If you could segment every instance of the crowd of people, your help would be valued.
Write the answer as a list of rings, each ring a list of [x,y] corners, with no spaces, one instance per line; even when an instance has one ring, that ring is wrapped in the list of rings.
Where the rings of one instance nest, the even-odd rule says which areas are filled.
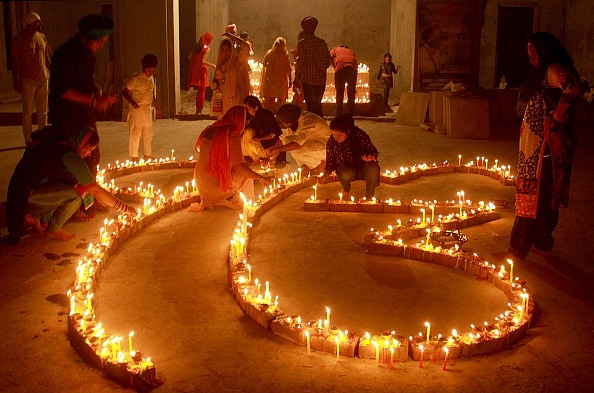
[[[344,198],[350,197],[352,181],[365,180],[365,199],[372,199],[379,182],[379,153],[366,132],[355,125],[353,115],[358,63],[354,52],[345,45],[329,50],[325,41],[315,35],[318,19],[309,16],[302,19],[298,45],[293,50],[293,68],[285,38],[278,37],[264,57],[260,99],[251,94],[249,59],[253,52],[247,31],[238,35],[236,25],[227,26],[220,42],[215,65],[207,60],[214,34],[204,33],[188,58],[191,64],[187,87],[197,89],[196,106],[198,114],[203,110],[206,90],[209,85],[222,95],[222,116],[200,133],[195,146],[199,156],[194,175],[202,201],[189,207],[195,212],[220,206],[236,209],[243,207],[240,192],[254,200],[254,179],[269,187],[269,180],[252,169],[252,163],[285,166],[288,153],[304,173],[316,175],[320,184],[325,184],[333,173],[340,183]],[[79,21],[77,34],[51,54],[46,38],[40,31],[42,24],[39,14],[30,11],[23,19],[24,31],[13,38],[12,51],[14,90],[23,94],[23,133],[27,147],[10,180],[7,198],[7,221],[11,243],[18,243],[29,227],[54,239],[69,240],[76,236],[61,228],[69,219],[90,220],[89,208],[114,209],[134,216],[135,211],[99,186],[95,181],[100,154],[96,115],[114,104],[118,97],[105,95],[96,85],[93,77],[96,63],[95,53],[104,47],[115,27],[113,19],[101,14],[87,15]],[[573,153],[576,145],[572,108],[580,90],[580,79],[571,58],[555,36],[549,33],[535,33],[530,36],[527,52],[535,72],[522,87],[520,97],[527,102],[520,140],[515,221],[509,249],[493,255],[525,258],[529,251],[548,255],[554,246],[553,232],[558,221],[559,209],[567,207]],[[139,145],[142,138],[144,159],[152,159],[153,111],[161,115],[155,95],[154,74],[159,61],[154,54],[146,54],[141,61],[141,69],[127,79],[122,95],[129,105],[129,156],[134,161],[139,161]],[[337,91],[336,117],[328,124],[324,118],[321,105],[326,83],[326,69],[334,66]],[[384,88],[385,104],[398,69],[387,52],[377,74],[377,83]],[[38,115],[38,131],[32,132],[33,102]],[[289,88],[294,90],[294,102],[287,104]],[[347,93],[347,112],[343,113],[344,89]],[[214,78],[209,84],[208,67],[214,68]],[[430,30],[422,39],[430,44],[432,38]]]

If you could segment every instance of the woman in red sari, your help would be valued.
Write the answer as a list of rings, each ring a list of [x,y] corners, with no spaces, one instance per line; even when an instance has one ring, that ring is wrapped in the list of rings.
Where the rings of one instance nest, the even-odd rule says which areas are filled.
[[[244,106],[234,106],[225,113],[222,118],[204,129],[197,140],[195,150],[200,153],[194,172],[194,176],[201,198],[201,204],[192,204],[189,211],[201,211],[219,205],[235,209],[242,209],[242,201],[239,195],[240,190],[244,192],[248,199],[254,199],[253,186],[253,180],[258,180],[267,186],[270,182],[265,178],[251,170],[249,164],[245,160],[241,148],[241,135],[249,118],[249,114]]]
[[[208,56],[210,52],[210,44],[214,38],[214,34],[207,32],[202,35],[189,56],[190,64],[190,68],[187,86],[189,91],[191,87],[195,87],[197,91],[196,98],[196,114],[201,114],[204,106],[206,88],[209,84],[207,65],[213,68],[217,67],[214,64],[207,61]]]
[[[525,96],[529,98],[522,125],[520,137],[518,172],[516,188],[516,218],[511,232],[510,247],[506,251],[493,253],[496,258],[525,258],[530,250],[544,256],[550,255],[554,244],[553,232],[559,220],[559,209],[568,207],[570,180],[573,156],[577,142],[577,135],[573,125],[573,116],[572,111],[576,98],[580,92],[580,77],[573,64],[573,60],[554,35],[546,32],[541,32],[530,35],[527,49],[531,64],[536,68],[535,83],[531,83]]]

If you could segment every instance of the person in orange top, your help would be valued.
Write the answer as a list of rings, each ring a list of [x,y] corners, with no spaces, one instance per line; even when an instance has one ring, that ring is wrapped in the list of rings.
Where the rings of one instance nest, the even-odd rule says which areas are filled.
[[[269,182],[266,178],[252,171],[249,164],[245,160],[241,146],[241,135],[250,116],[245,106],[234,106],[225,113],[222,118],[204,129],[197,140],[195,148],[199,155],[198,161],[195,167],[194,176],[201,198],[201,203],[194,203],[190,206],[189,211],[198,212],[220,205],[233,209],[240,209],[243,205],[239,194],[242,190],[249,199],[254,199],[253,180],[258,180],[267,186]]]
[[[286,48],[286,40],[282,37],[277,37],[271,49],[264,55],[261,79],[261,88],[262,106],[266,109],[272,110],[273,112],[286,102],[288,97],[288,89],[292,86],[291,79],[292,68],[291,67],[288,52]]]

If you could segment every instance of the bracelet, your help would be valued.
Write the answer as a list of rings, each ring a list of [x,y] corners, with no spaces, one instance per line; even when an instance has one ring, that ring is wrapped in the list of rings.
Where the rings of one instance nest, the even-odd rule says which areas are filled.
[[[123,202],[117,199],[113,206],[113,208],[121,212],[125,212],[128,210],[129,206]]]

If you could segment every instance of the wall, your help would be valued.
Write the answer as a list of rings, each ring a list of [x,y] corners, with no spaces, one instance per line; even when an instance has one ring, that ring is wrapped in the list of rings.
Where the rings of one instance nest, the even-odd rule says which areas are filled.
[[[338,0],[211,0],[112,0],[117,29],[112,39],[116,50],[116,91],[121,89],[124,77],[138,70],[141,57],[148,52],[156,53],[160,60],[157,76],[158,97],[165,112],[171,117],[177,110],[180,61],[188,58],[186,53],[179,54],[177,23],[178,1],[195,1],[196,39],[205,31],[212,31],[216,36],[210,60],[214,62],[221,32],[228,23],[236,23],[239,31],[246,30],[254,43],[255,59],[260,61],[278,35],[287,38],[289,49],[295,46],[300,20],[305,16],[314,14],[320,21],[317,34],[326,40],[329,47],[346,44],[356,52],[359,61],[371,67],[371,81],[385,52],[390,51],[396,63],[402,66],[400,75],[395,78],[395,87],[392,92],[395,97],[411,89],[412,70],[416,23],[416,0],[370,0],[366,2]],[[484,24],[481,31],[479,84],[484,87],[493,87],[496,41],[497,5],[536,5],[538,9],[536,30],[553,32],[559,37],[575,60],[576,67],[584,78],[594,78],[594,9],[590,0],[470,0],[484,3]],[[29,9],[40,14],[44,24],[42,31],[47,37],[51,48],[56,48],[76,33],[78,19],[86,14],[99,11],[101,4],[110,3],[102,0],[64,0],[60,1],[27,1]],[[0,35],[0,97],[13,94],[11,73],[7,68],[5,35]],[[108,60],[108,53],[106,49],[95,54],[98,58],[97,81],[102,81]],[[3,28],[3,15],[0,7],[0,27]]]
[[[535,5],[537,8],[536,12],[535,31],[549,31],[557,36],[573,58],[577,68],[582,74],[586,73],[593,77],[594,59],[591,53],[594,48],[594,30],[592,22],[594,18],[594,13],[591,0],[570,0],[566,1],[552,0],[525,1],[499,0],[488,0],[484,15],[485,20],[481,34],[480,69],[479,84],[484,87],[494,87],[495,78],[494,71],[497,29],[497,10],[499,5]],[[521,53],[517,56],[525,56],[525,53]]]
[[[392,0],[391,11],[391,33],[390,52],[396,65],[400,65],[402,67],[398,75],[394,79],[394,88],[391,92],[392,96],[400,97],[403,92],[407,92],[413,90],[412,86],[414,78],[414,61],[413,61],[415,41],[415,28],[402,28],[406,26],[416,26],[416,2],[408,0]],[[379,66],[374,64],[374,70]]]
[[[87,1],[66,0],[62,1],[28,1],[28,10],[38,13],[42,20],[43,25],[41,31],[45,35],[52,50],[54,50],[73,36],[78,30],[78,20],[83,16],[90,13],[98,12],[101,4],[106,3],[103,1]],[[13,94],[17,94],[12,89],[12,72],[7,70],[7,61],[5,56],[6,50],[6,43],[4,37],[4,15],[1,7],[0,7],[2,35],[0,33],[0,96]],[[105,62],[105,53],[100,53],[96,56],[101,64]],[[100,67],[97,77],[102,77],[104,69]],[[63,15],[68,15],[67,19]]]
[[[281,36],[287,39],[287,46],[290,51],[297,43],[297,34],[301,30],[300,22],[304,16],[313,15],[320,21],[315,34],[327,42],[329,48],[345,44],[354,51],[359,63],[364,63],[376,70],[383,59],[383,54],[390,50],[391,16],[392,0],[371,0],[366,2],[337,0],[310,0],[292,1],[270,0],[229,0],[230,10],[230,23],[236,23],[239,32],[247,30],[254,45],[254,60],[261,62],[266,52],[270,48],[277,37]],[[376,80],[374,75],[371,79]]]
[[[157,98],[165,117],[173,116],[179,106],[179,96],[178,92],[179,80],[180,58],[178,40],[178,0],[142,0],[142,7],[138,7],[139,1],[118,1],[114,3],[114,14],[118,28],[118,42],[116,54],[116,90],[119,94],[123,88],[124,79],[141,69],[140,61],[146,53],[151,53],[157,56],[159,63],[155,73],[156,82]],[[123,106],[127,104],[122,101]]]
[[[565,27],[564,42],[567,49],[572,56],[576,67],[580,73],[582,78],[592,81],[594,80],[594,15],[593,4],[591,0],[578,0],[568,2],[567,17]]]

